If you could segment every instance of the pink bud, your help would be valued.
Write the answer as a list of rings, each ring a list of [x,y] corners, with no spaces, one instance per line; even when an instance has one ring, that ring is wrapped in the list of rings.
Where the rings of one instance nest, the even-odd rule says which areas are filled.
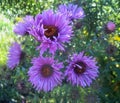
[[[109,21],[106,26],[107,26],[107,29],[112,32],[113,31],[114,31],[116,26],[114,22]]]

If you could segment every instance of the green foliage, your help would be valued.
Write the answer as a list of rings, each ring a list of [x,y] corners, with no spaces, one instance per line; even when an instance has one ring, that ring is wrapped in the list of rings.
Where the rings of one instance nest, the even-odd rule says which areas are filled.
[[[57,5],[61,3],[62,3],[63,1],[53,0],[1,0],[0,2],[1,6],[1,10],[3,10],[7,12],[3,12],[10,17],[16,16],[14,17],[18,16],[33,15],[35,15],[40,12],[49,8],[55,8],[56,6]],[[67,0],[65,1],[63,2],[68,2],[67,1]]]
[[[0,3],[1,5],[0,10],[6,15],[13,20],[16,17],[22,17],[28,14],[35,15],[40,12],[49,8],[53,8],[53,9],[57,8],[57,4],[66,3],[72,2],[84,8],[86,16],[83,20],[75,21],[73,31],[74,29],[74,36],[70,43],[65,45],[67,49],[66,52],[56,52],[56,58],[59,58],[59,61],[64,61],[67,57],[75,52],[85,51],[86,55],[90,55],[95,56],[99,64],[100,72],[99,77],[90,88],[73,87],[68,84],[65,84],[66,81],[63,81],[63,86],[55,88],[52,92],[47,93],[41,92],[37,92],[31,85],[28,81],[28,77],[27,72],[31,64],[31,58],[39,56],[39,51],[36,51],[36,47],[40,44],[36,41],[34,41],[33,37],[29,36],[15,38],[12,31],[13,27],[13,22],[8,20],[2,15],[0,15],[0,67],[1,65],[0,72],[0,86],[0,102],[19,102],[26,101],[29,103],[73,103],[119,103],[120,101],[120,45],[120,15],[119,11],[120,5],[120,1],[118,0],[67,0],[63,1],[53,0],[1,0]],[[10,44],[14,39],[22,43],[23,47],[22,47],[26,54],[26,57],[22,63],[13,71],[11,71],[5,66],[8,48]],[[116,31],[110,34],[106,34],[104,31],[104,25],[109,21],[114,21],[116,25]],[[110,44],[114,45],[117,49],[111,54],[105,51]],[[112,37],[116,36],[118,34],[119,40],[110,42],[109,39],[113,39]],[[91,101],[91,95],[94,98]],[[63,53],[63,57],[61,54]]]
[[[15,37],[16,37],[13,33],[13,25],[12,21],[11,21],[4,16],[5,15],[0,14],[0,68],[1,66],[6,64],[7,55],[8,47],[9,47],[11,42],[14,41]]]

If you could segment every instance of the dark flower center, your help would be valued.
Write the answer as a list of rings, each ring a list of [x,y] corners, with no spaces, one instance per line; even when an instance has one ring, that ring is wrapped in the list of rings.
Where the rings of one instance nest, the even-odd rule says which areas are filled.
[[[53,36],[57,37],[58,35],[58,31],[57,27],[50,25],[44,25],[43,28],[46,29],[44,34],[45,34],[46,37],[52,39],[50,40],[54,40]]]
[[[41,71],[42,76],[47,77],[51,76],[53,73],[53,68],[48,64],[44,65],[43,64]]]
[[[86,67],[85,63],[84,63],[80,61],[81,62],[78,62],[75,64],[74,71],[77,75],[79,75],[85,72],[86,68]]]

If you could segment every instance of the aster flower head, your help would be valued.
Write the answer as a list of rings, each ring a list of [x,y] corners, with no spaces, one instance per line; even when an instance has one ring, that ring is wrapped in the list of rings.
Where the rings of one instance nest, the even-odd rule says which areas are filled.
[[[40,52],[42,55],[48,48],[50,53],[54,54],[57,49],[62,50],[64,50],[63,45],[63,43],[68,42],[69,42],[69,41],[71,37],[72,32],[72,28],[69,24],[69,22],[64,16],[59,13],[57,13],[55,14],[52,10],[48,10],[46,11],[45,11],[41,14],[39,14],[35,17],[34,24],[30,31],[28,32],[32,35],[39,41],[41,42],[41,44],[39,48],[41,49]]]
[[[9,51],[8,56],[7,65],[10,69],[14,69],[20,62],[22,55],[22,50],[20,44],[19,44],[16,42],[14,42],[10,48]]]
[[[67,76],[67,81],[69,81],[72,85],[83,86],[81,87],[89,86],[91,86],[89,85],[93,82],[91,81],[94,80],[98,75],[98,66],[95,64],[97,63],[93,57],[89,57],[84,55],[84,52],[80,52],[79,54],[74,54],[71,61],[70,60],[68,67],[67,65],[67,70],[65,72],[65,76]]]
[[[116,26],[114,22],[110,21],[105,25],[105,29],[106,33],[110,33],[114,32]]]
[[[61,68],[63,68],[63,64],[61,63],[59,63],[52,58],[48,57],[44,57],[40,56],[41,57],[36,58],[35,57],[32,61],[33,66],[29,69],[28,73],[29,77],[29,80],[33,85],[36,89],[36,90],[40,91],[44,91],[46,92],[50,91],[55,87],[61,84],[62,80],[62,73],[60,71]]]
[[[24,36],[27,32],[28,34],[29,29],[33,24],[33,17],[31,16],[27,16],[22,19],[24,20],[20,22],[19,21],[17,25],[16,23],[16,26],[14,28],[14,33],[18,34],[19,35]]]
[[[63,5],[59,5],[58,10],[58,12],[62,13],[62,14],[68,18],[70,20],[79,19],[83,19],[85,16],[84,11],[82,7],[78,7],[78,5],[71,4],[65,5],[67,4],[61,4]]]

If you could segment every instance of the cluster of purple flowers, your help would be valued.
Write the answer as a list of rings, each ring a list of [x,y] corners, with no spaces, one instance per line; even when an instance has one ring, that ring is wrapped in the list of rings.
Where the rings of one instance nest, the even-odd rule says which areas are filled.
[[[29,80],[36,89],[36,90],[41,91],[45,91],[45,92],[53,90],[53,88],[57,86],[62,84],[62,80],[66,77],[67,81],[74,85],[85,87],[86,86],[90,86],[91,82],[98,76],[98,67],[95,58],[87,56],[84,55],[84,52],[80,52],[79,54],[73,54],[69,60],[68,63],[68,67],[67,65],[66,69],[61,61],[61,63],[54,59],[54,55],[56,52],[56,50],[65,50],[64,45],[64,43],[69,43],[73,35],[72,26],[72,22],[76,19],[81,19],[85,17],[85,16],[84,12],[82,8],[77,6],[77,5],[70,4],[68,5],[60,5],[57,12],[53,12],[53,10],[48,10],[44,11],[40,14],[38,14],[34,17],[30,16],[27,16],[20,22],[15,26],[14,31],[17,34],[22,36],[27,35],[25,34],[32,35],[39,43],[40,41],[40,46],[37,48],[40,49],[40,53],[39,57],[35,58],[33,58],[31,63],[34,64],[30,68],[28,72],[29,78]],[[21,59],[22,50],[19,44],[18,43],[14,43],[10,49],[8,57],[8,62],[7,64],[9,68],[14,69],[19,63]],[[43,57],[43,52],[47,51],[52,54],[52,57]],[[64,73],[60,70],[63,68],[65,68],[65,73]]]

